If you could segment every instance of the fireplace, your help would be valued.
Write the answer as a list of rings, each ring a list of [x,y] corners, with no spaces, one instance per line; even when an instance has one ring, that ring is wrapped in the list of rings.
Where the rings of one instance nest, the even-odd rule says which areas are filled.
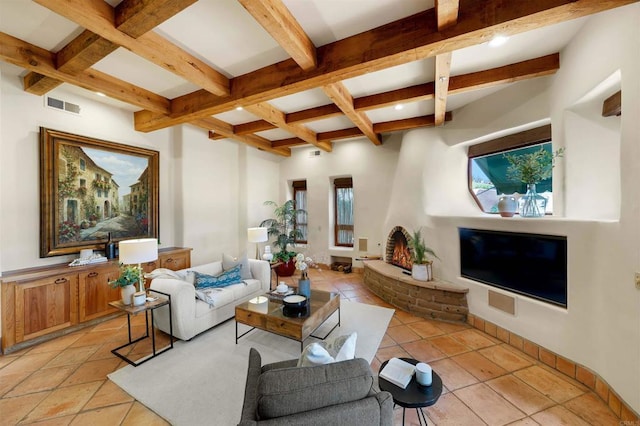
[[[412,251],[409,246],[409,242],[411,241],[411,236],[406,230],[406,229],[400,226],[396,226],[390,231],[386,245],[386,256],[385,258],[386,262],[409,271],[412,269]]]

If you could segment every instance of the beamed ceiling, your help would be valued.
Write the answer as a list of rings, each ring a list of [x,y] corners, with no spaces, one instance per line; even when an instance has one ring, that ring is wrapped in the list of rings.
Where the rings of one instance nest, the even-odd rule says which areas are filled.
[[[515,82],[551,75],[560,68],[560,51],[577,32],[587,16],[638,1],[625,0],[387,0],[33,0],[0,0],[0,60],[18,67],[25,91],[41,96],[64,84],[103,94],[133,112],[135,129],[144,133],[186,123],[208,130],[211,140],[230,139],[283,156],[289,156],[293,147],[310,144],[329,152],[335,142],[357,136],[380,146],[383,134],[425,126],[441,126],[455,119],[455,109]],[[505,47],[491,48],[486,43],[496,35],[511,36]]]

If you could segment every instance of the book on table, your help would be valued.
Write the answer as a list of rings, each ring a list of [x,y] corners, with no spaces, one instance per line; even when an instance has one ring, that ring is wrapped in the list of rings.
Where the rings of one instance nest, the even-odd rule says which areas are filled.
[[[379,376],[395,385],[405,389],[411,380],[415,371],[415,366],[412,364],[395,357],[389,360],[379,374]]]

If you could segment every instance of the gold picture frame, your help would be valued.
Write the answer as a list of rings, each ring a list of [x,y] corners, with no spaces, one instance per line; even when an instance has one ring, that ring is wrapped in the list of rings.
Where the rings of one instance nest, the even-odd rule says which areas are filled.
[[[151,150],[77,135],[41,127],[40,132],[40,240],[40,258],[76,253],[83,249],[103,250],[110,232],[112,241],[136,238],[159,238],[159,151]]]

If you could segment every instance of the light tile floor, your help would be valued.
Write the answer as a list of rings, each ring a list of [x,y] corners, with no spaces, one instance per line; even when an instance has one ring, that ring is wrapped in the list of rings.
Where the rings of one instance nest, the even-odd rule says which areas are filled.
[[[496,339],[465,324],[455,324],[423,319],[397,309],[372,364],[376,372],[383,361],[392,357],[411,357],[430,363],[443,380],[445,390],[437,403],[425,410],[430,424],[470,426],[475,425],[619,425],[619,421],[613,413],[596,395],[583,385],[534,360],[524,353]],[[126,365],[109,351],[127,340],[126,316],[122,316],[50,341],[0,357],[0,425],[29,424],[66,425],[162,425],[168,423],[108,380],[106,375]],[[341,292],[343,299],[389,307],[386,303],[364,288],[361,274],[311,270],[312,288]],[[148,340],[133,347],[130,357],[142,356],[150,350]],[[134,319],[134,336],[144,332],[143,316]],[[407,410],[406,424],[417,424],[416,410]],[[395,424],[401,424],[402,411],[398,406],[395,410]],[[294,277],[283,279],[291,285],[295,282]]]

